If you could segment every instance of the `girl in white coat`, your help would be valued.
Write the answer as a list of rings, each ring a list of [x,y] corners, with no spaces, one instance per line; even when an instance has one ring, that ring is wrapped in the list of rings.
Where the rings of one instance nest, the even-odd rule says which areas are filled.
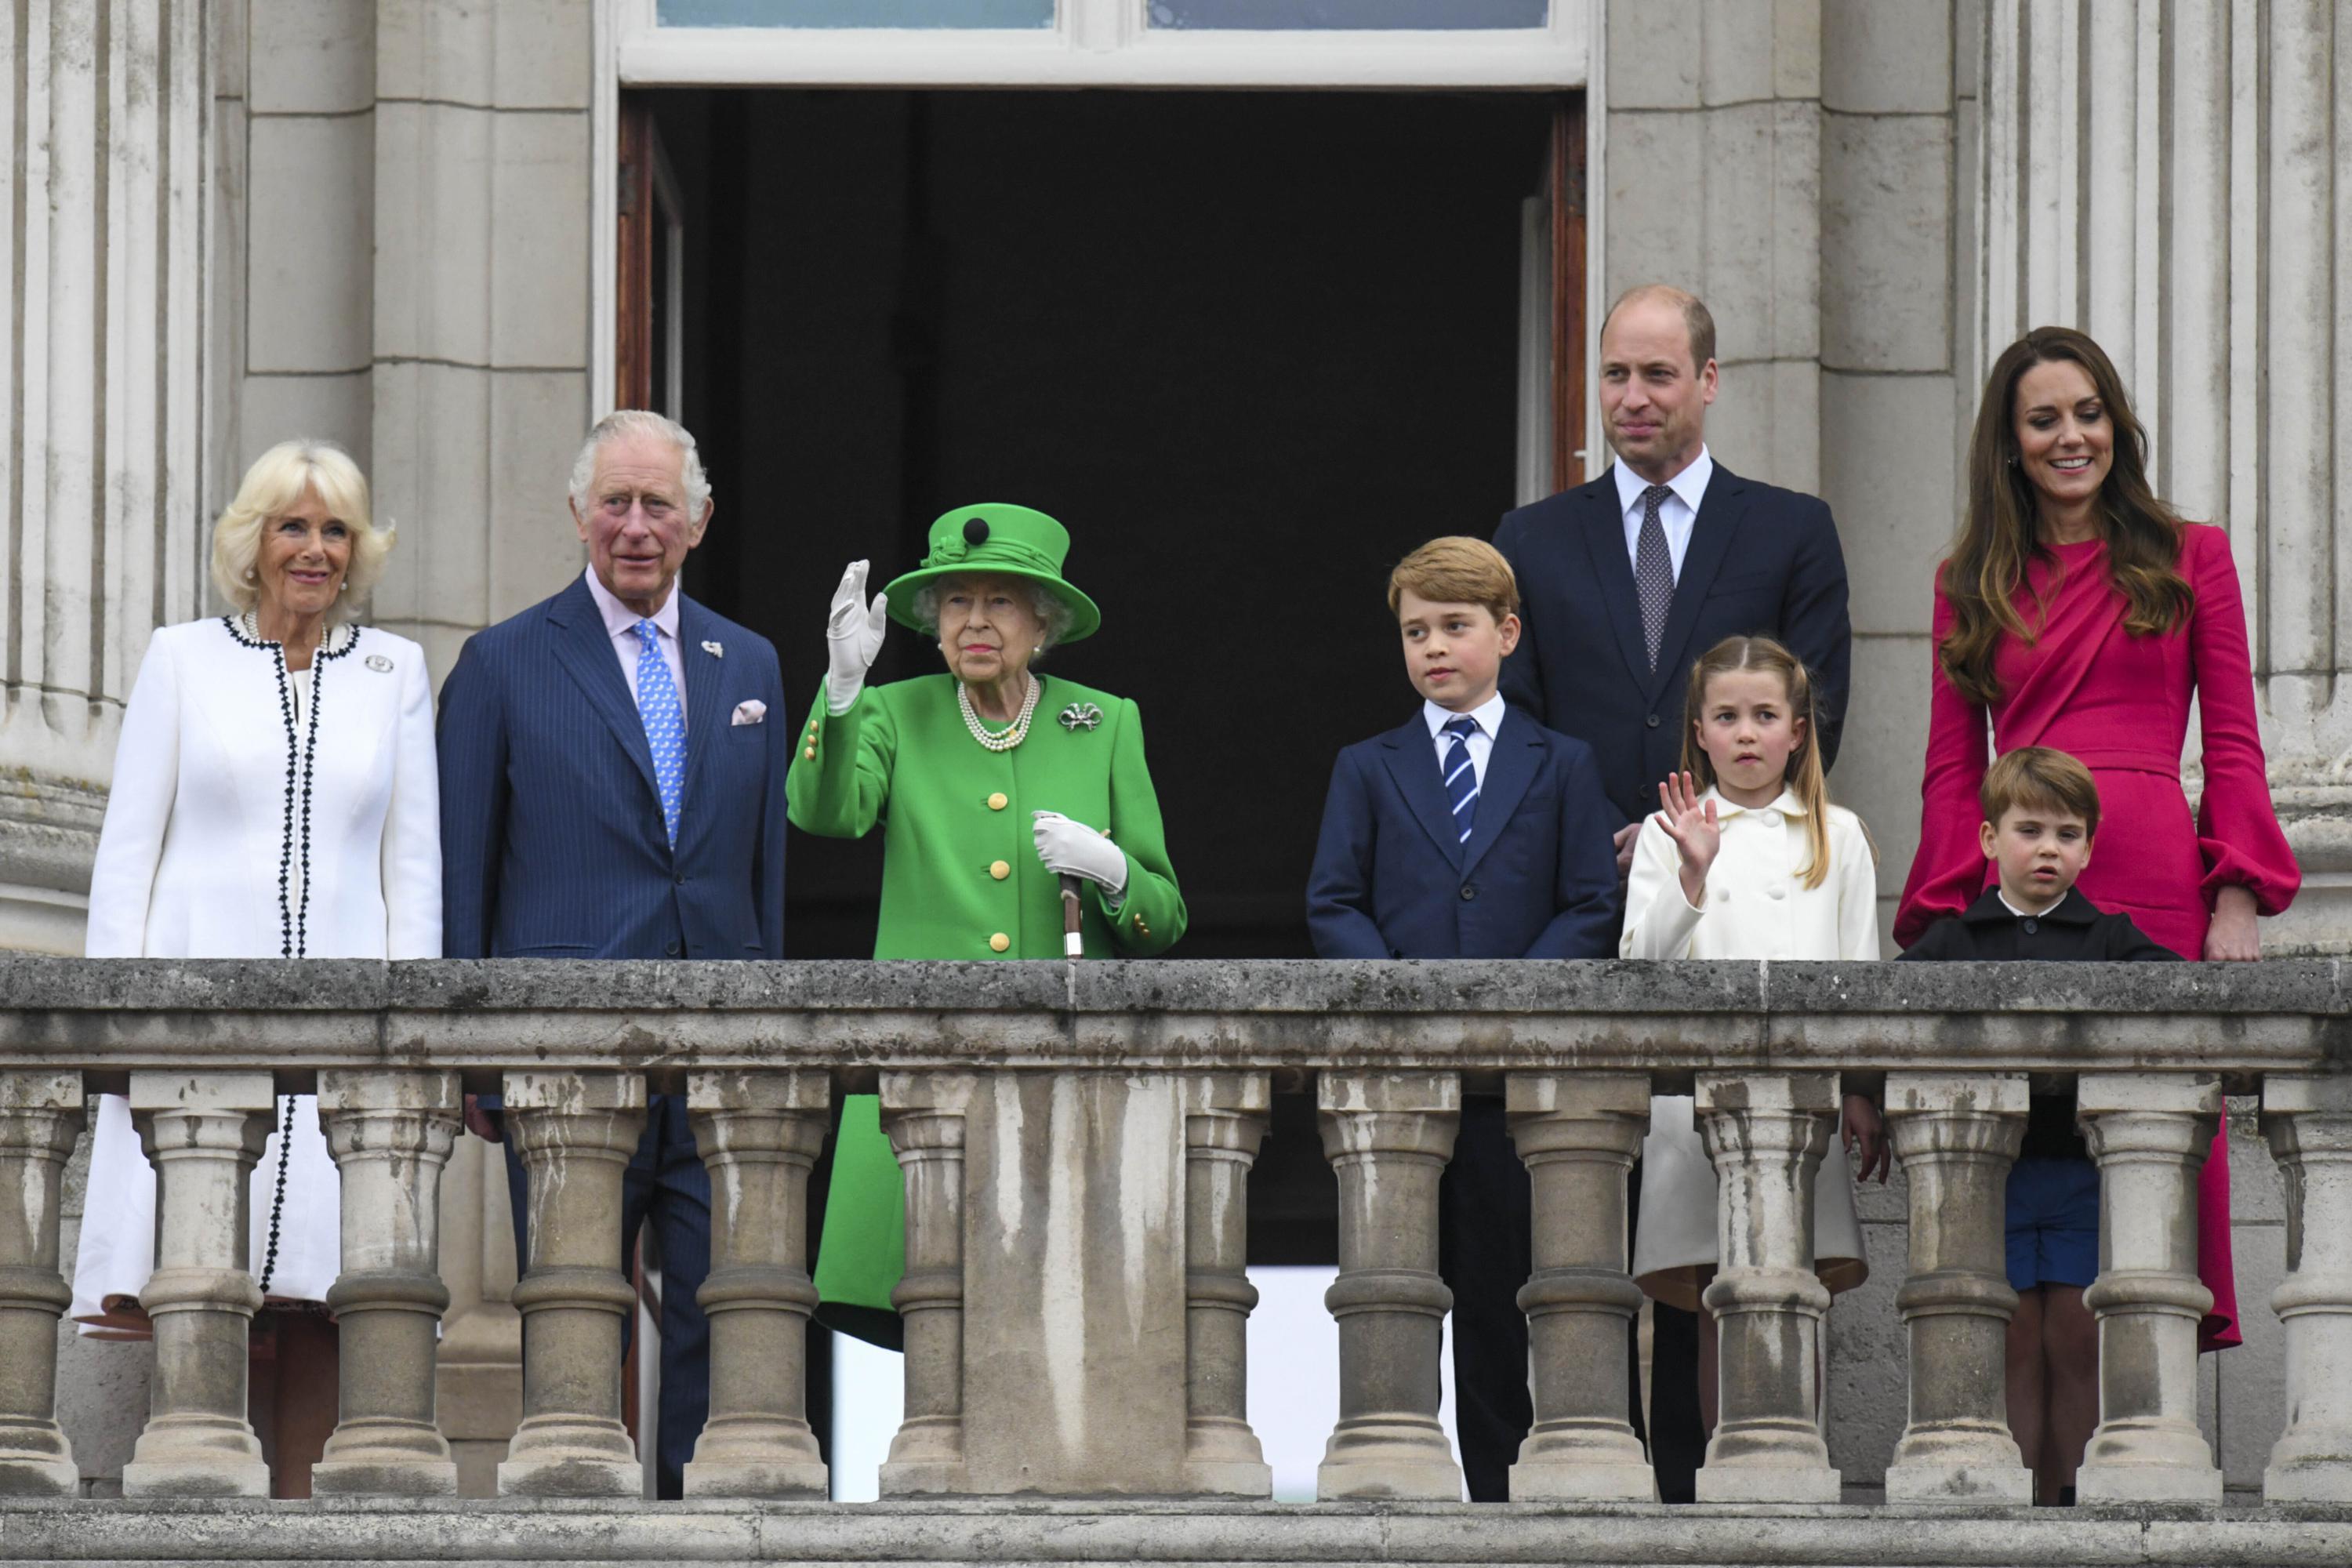
[[[212,573],[233,614],[156,630],[126,708],[91,883],[85,952],[90,957],[424,958],[440,956],[442,892],[430,679],[417,644],[346,619],[380,573],[393,536],[372,527],[366,482],[349,457],[325,443],[293,441],[275,447],[255,462],[213,533]],[[253,1179],[248,1266],[275,1306],[322,1305],[340,1269],[340,1185],[311,1096],[285,1096]],[[71,1314],[98,1332],[144,1333],[138,1298],[154,1267],[154,1176],[123,1099],[100,1100]],[[308,1495],[309,1463],[334,1419],[333,1331],[318,1312],[278,1314],[277,1352],[278,1495]]]
[[[1717,645],[1695,665],[1685,699],[1685,771],[1661,786],[1665,809],[1643,822],[1631,867],[1621,954],[1634,959],[1837,960],[1878,958],[1874,852],[1858,816],[1829,803],[1814,733],[1811,685],[1805,668],[1781,645],[1764,637],[1733,637]],[[1701,1418],[1714,1428],[1717,1394],[1715,1326],[1700,1298],[1717,1264],[1717,1176],[1696,1130],[1690,1097],[1654,1098],[1643,1163],[1633,1274],[1652,1298],[1700,1314]],[[1822,1162],[1815,1189],[1816,1272],[1834,1294],[1865,1279],[1867,1267],[1843,1155],[1834,1152]],[[1841,1142],[1860,1154],[1856,1181],[1875,1173],[1884,1183],[1890,1162],[1877,1110],[1865,1096],[1844,1095]]]

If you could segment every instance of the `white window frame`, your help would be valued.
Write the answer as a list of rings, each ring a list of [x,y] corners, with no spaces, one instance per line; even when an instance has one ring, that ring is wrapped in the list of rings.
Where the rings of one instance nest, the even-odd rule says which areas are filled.
[[[656,21],[656,0],[593,0],[593,200],[591,399],[600,413],[614,406],[618,267],[611,237],[617,215],[618,93],[622,87],[856,86],[917,88],[1150,88],[1585,90],[1587,100],[1587,446],[1599,450],[1598,331],[1603,301],[1606,0],[1551,0],[1549,24],[1538,29],[1223,31],[1150,28],[1147,0],[1058,0],[1055,26],[1032,29],[664,28]]]
[[[742,86],[1385,88],[1561,89],[1586,85],[1594,6],[1586,0],[1553,0],[1548,26],[1520,29],[1360,30],[1225,30],[1152,28],[1148,23],[1150,0],[1057,0],[1055,25],[1037,29],[917,28],[664,27],[656,21],[656,0],[610,0],[620,81],[628,86]]]

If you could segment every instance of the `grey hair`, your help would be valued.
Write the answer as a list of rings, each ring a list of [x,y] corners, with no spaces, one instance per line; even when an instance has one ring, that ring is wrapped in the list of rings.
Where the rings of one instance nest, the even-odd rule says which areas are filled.
[[[1004,580],[1026,589],[1032,611],[1043,627],[1041,641],[1032,657],[1033,662],[1060,642],[1075,620],[1076,607],[1036,580],[1007,576]],[[995,575],[982,569],[932,580],[916,588],[911,606],[914,616],[928,635],[937,635],[940,597],[946,585],[966,576],[975,577]]]
[[[689,519],[699,519],[711,497],[711,487],[699,459],[695,437],[681,426],[661,415],[645,410],[621,409],[608,414],[591,429],[577,456],[570,478],[569,495],[575,509],[583,517],[590,511],[596,458],[602,449],[614,441],[634,435],[651,435],[666,439],[679,448],[681,455],[680,477]]]

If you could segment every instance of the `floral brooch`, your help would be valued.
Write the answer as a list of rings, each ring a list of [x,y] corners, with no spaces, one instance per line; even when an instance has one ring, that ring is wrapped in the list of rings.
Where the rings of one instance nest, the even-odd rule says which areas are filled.
[[[1090,731],[1097,728],[1102,721],[1103,714],[1097,705],[1090,703],[1073,703],[1062,710],[1057,719],[1063,727],[1074,732],[1082,728]]]

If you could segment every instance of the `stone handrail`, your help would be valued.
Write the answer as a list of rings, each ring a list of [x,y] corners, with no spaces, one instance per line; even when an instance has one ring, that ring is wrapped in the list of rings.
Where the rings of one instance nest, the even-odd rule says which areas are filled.
[[[907,1180],[906,1422],[881,1474],[885,1495],[1053,1493],[1265,1497],[1268,1477],[1244,1415],[1246,1183],[1275,1091],[1313,1089],[1339,1188],[1341,1405],[1318,1483],[1325,1498],[1453,1498],[1460,1482],[1437,1419],[1437,1187],[1465,1092],[1499,1092],[1533,1183],[1531,1321],[1537,1420],[1511,1475],[1514,1498],[1642,1501],[1656,1492],[1624,1415],[1626,1325],[1640,1300],[1626,1272],[1625,1185],[1655,1092],[1690,1092],[1721,1183],[1721,1419],[1699,1481],[1702,1501],[1834,1502],[1840,1485],[1814,1423],[1823,1291],[1812,1273],[1809,1194],[1844,1088],[1881,1092],[1910,1193],[1911,1415],[1886,1477],[1890,1501],[2007,1504],[2029,1494],[2003,1416],[2001,1193],[2033,1086],[2069,1083],[2102,1177],[2101,1421],[2080,1477],[2086,1500],[2218,1503],[2221,1482],[2195,1420],[2195,1180],[2226,1091],[2261,1093],[2266,1134],[2288,1177],[2289,1276],[2277,1295],[2294,1400],[2265,1481],[2274,1503],[2352,1500],[2352,1019],[2342,966],[1174,963],[180,963],[0,958],[0,1491],[71,1493],[76,1468],[53,1416],[58,1183],[90,1089],[125,1090],[159,1175],[155,1400],[123,1488],[153,1497],[267,1495],[267,1475],[244,1413],[244,1333],[259,1300],[243,1254],[250,1174],[277,1092],[313,1089],[343,1181],[342,1419],[313,1480],[321,1494],[447,1495],[455,1477],[432,1410],[437,1192],[465,1089],[499,1089],[533,1188],[530,1267],[513,1299],[525,1318],[525,1415],[499,1478],[510,1496],[633,1496],[641,1482],[614,1373],[630,1295],[616,1268],[619,1185],[651,1092],[685,1093],[713,1184],[712,1415],[687,1478],[696,1497],[822,1497],[826,1481],[799,1394],[810,1289],[803,1202],[835,1095],[876,1089]]]

